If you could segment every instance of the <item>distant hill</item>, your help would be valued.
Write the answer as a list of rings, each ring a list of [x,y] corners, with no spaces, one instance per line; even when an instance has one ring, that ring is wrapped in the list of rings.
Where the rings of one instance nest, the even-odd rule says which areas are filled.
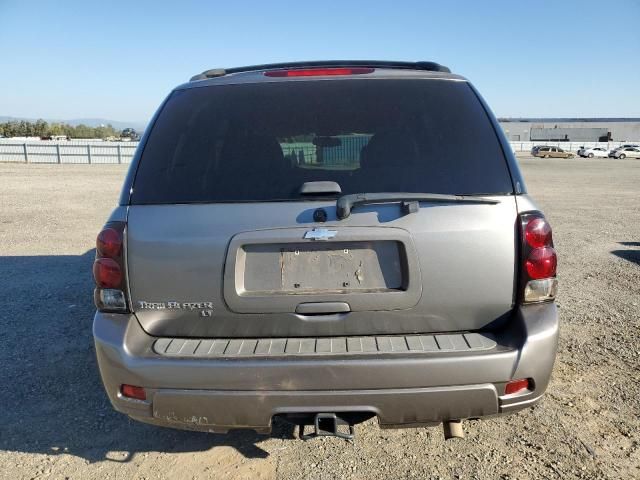
[[[102,118],[90,118],[68,119],[56,119],[42,118],[48,123],[65,123],[74,126],[82,124],[92,127],[97,127],[101,125],[106,125],[111,124],[115,129],[120,130],[130,127],[140,132],[142,132],[146,127],[146,123],[136,122],[131,122],[111,120]],[[4,116],[0,115],[0,123],[3,123],[11,121],[19,121],[23,120],[33,122],[39,119],[35,118],[20,117]]]

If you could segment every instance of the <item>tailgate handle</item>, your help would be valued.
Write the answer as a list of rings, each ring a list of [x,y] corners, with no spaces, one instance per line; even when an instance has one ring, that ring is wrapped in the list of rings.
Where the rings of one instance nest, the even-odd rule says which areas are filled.
[[[301,314],[325,314],[346,313],[351,311],[349,304],[344,302],[311,302],[309,303],[302,303],[297,305],[296,309],[296,313]]]

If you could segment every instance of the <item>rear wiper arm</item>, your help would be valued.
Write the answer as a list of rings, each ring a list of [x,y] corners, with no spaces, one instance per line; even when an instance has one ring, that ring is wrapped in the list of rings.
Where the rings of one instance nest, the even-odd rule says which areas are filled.
[[[338,219],[343,219],[349,216],[353,207],[359,205],[379,203],[390,203],[403,202],[403,213],[411,213],[418,210],[420,201],[442,203],[494,204],[500,203],[499,202],[488,198],[465,195],[438,194],[424,193],[411,193],[384,192],[380,193],[361,193],[344,195],[338,198],[336,205]]]

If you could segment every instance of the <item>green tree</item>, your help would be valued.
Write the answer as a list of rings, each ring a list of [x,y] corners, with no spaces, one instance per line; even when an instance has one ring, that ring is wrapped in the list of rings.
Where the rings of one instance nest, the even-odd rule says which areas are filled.
[[[18,135],[16,136],[29,136],[31,128],[30,129],[29,123],[23,120],[19,122],[18,127]]]
[[[33,135],[40,137],[46,136],[48,131],[48,123],[41,119],[38,119],[33,127]]]
[[[79,138],[83,139],[88,138],[92,138],[94,133],[94,129],[83,124],[79,124],[81,125],[77,125],[74,129],[73,136],[75,138]]]
[[[58,123],[54,123],[49,126],[47,133],[48,136],[52,136],[57,135],[55,136],[61,135],[65,135],[65,133],[62,125]]]
[[[8,122],[5,127],[5,131],[7,132],[5,136],[10,137],[18,136],[18,131],[19,131],[17,122],[13,121],[14,122]]]
[[[36,136],[40,137],[64,135],[70,138],[86,139],[91,138],[104,138],[112,136],[120,136],[120,132],[111,125],[92,127],[83,124],[75,126],[63,123],[55,123],[49,124],[45,121],[40,119],[33,123],[26,121],[13,121],[0,123],[0,135],[7,137]]]

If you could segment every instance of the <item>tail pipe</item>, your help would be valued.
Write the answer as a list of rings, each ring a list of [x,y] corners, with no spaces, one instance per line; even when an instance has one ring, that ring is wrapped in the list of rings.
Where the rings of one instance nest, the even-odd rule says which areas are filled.
[[[451,420],[443,422],[443,432],[446,441],[453,438],[464,438],[464,432],[462,426],[462,420]]]

